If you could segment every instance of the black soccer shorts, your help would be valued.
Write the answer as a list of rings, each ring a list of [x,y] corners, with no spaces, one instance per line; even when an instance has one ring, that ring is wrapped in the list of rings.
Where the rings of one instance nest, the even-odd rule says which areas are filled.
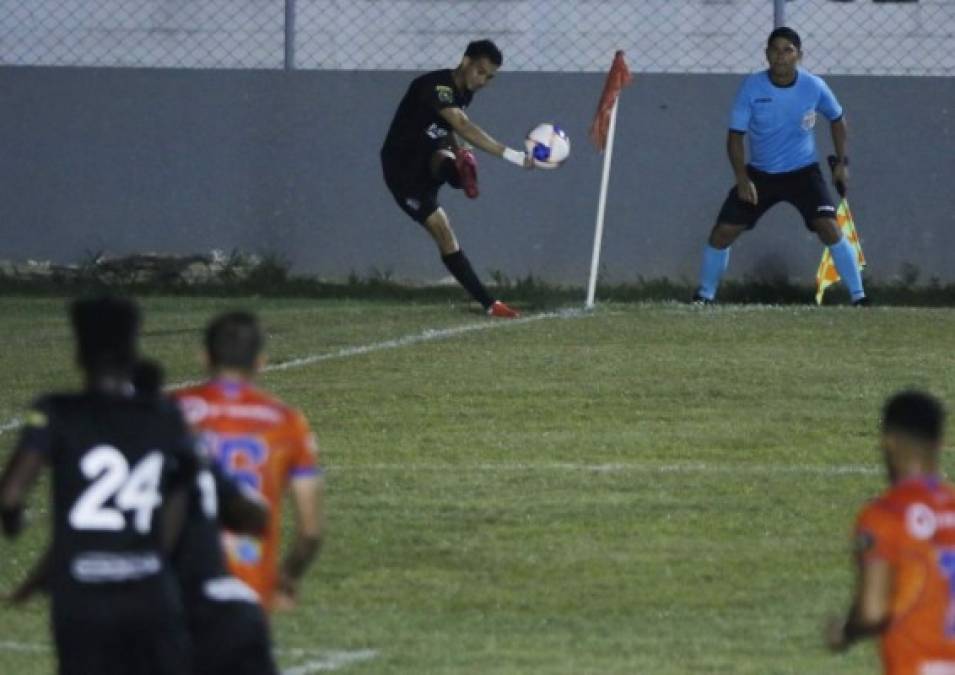
[[[812,230],[812,221],[821,218],[836,218],[836,208],[817,162],[798,170],[776,174],[765,173],[747,165],[747,171],[757,190],[758,203],[754,205],[739,199],[736,186],[731,188],[717,216],[717,222],[744,226],[748,229],[753,229],[761,216],[773,206],[782,201],[787,202],[795,206],[802,216],[807,229]]]
[[[195,661],[193,672],[200,675],[278,675],[278,669],[273,660],[267,620],[260,605],[255,602],[196,600],[190,608],[190,630]]]
[[[422,225],[440,206],[437,200],[438,191],[443,183],[431,176],[428,160],[412,159],[411,161],[401,162],[382,160],[382,166],[385,183],[399,207],[414,220]]]
[[[78,602],[55,599],[52,614],[53,633],[57,651],[59,675],[130,675],[180,675],[190,672],[190,645],[184,617],[177,608],[150,594],[143,594],[117,589],[97,595],[87,594]]]

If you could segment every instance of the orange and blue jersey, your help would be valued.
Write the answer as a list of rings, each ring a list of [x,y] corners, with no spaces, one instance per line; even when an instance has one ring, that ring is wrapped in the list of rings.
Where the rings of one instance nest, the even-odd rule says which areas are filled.
[[[921,477],[901,481],[862,510],[856,524],[856,549],[863,562],[876,558],[888,563],[892,572],[892,590],[889,624],[881,636],[881,655],[886,675],[955,675],[955,488],[935,477]]]
[[[217,379],[201,385],[174,392],[187,421],[198,433],[207,452],[234,480],[258,492],[267,502],[271,511],[268,528],[261,540],[225,532],[224,543],[231,572],[257,591],[265,607],[270,607],[277,586],[282,497],[289,483],[299,477],[314,477],[320,474],[317,445],[305,417],[301,413],[248,383],[235,380]]]

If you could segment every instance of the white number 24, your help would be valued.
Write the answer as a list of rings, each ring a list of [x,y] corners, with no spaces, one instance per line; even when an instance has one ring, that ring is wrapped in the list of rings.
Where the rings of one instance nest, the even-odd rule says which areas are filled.
[[[163,454],[157,450],[150,452],[130,469],[125,456],[115,447],[108,445],[98,445],[89,450],[80,461],[80,468],[84,476],[93,482],[84,490],[70,511],[69,516],[70,525],[76,530],[120,531],[126,527],[125,512],[134,512],[133,524],[136,531],[146,535],[151,531],[153,510],[163,502],[159,491],[164,459]]]

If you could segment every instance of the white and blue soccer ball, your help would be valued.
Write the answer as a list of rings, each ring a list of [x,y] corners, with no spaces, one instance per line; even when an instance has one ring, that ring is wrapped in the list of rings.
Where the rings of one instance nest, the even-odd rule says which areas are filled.
[[[559,167],[569,156],[570,148],[570,139],[564,130],[556,124],[550,123],[542,123],[533,128],[528,134],[525,143],[526,150],[534,159],[538,167],[550,169]]]

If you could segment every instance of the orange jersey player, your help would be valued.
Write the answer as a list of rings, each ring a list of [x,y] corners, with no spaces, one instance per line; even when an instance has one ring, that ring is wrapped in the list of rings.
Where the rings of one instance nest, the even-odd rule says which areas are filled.
[[[175,392],[187,420],[199,433],[209,451],[225,471],[239,482],[260,492],[271,508],[270,524],[261,540],[229,533],[224,538],[231,571],[257,591],[265,608],[288,609],[294,606],[299,580],[319,552],[324,518],[322,507],[323,485],[315,441],[305,417],[301,413],[253,386],[252,380],[262,364],[263,335],[254,316],[243,312],[221,315],[211,323],[206,334],[206,352],[212,377],[207,383]],[[283,494],[290,490],[296,518],[296,538],[280,567],[279,557]]]
[[[890,399],[883,414],[882,446],[891,484],[889,489],[860,512],[855,531],[857,578],[856,596],[847,618],[834,621],[828,628],[828,643],[835,650],[843,649],[856,640],[872,635],[880,635],[882,659],[886,675],[955,675],[955,488],[939,477],[938,460],[942,442],[944,415],[941,405],[932,397],[918,392],[903,392]]]

